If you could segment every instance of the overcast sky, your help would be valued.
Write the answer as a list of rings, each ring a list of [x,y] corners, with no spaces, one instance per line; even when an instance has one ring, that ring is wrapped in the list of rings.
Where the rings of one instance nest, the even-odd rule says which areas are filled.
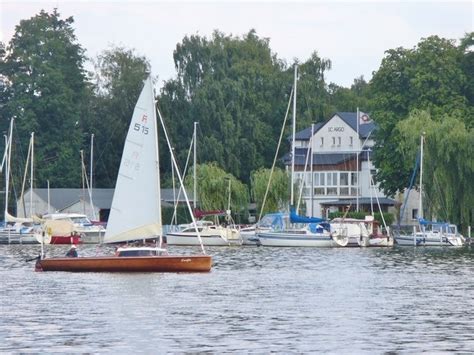
[[[355,78],[362,75],[369,81],[373,71],[378,69],[385,50],[398,47],[412,48],[423,38],[434,34],[446,38],[459,39],[467,32],[473,31],[474,6],[472,1],[457,2],[451,1],[315,1],[207,1],[96,1],[46,1],[0,0],[0,40],[8,43],[21,19],[27,19],[37,14],[42,9],[50,12],[57,6],[62,17],[74,16],[74,26],[78,40],[89,57],[94,57],[112,44],[135,49],[138,54],[146,56],[151,62],[153,74],[159,76],[161,82],[176,75],[172,55],[176,45],[185,35],[196,34],[209,37],[214,29],[218,29],[226,34],[241,35],[254,28],[259,36],[269,38],[272,50],[281,58],[291,62],[295,57],[304,62],[315,49],[320,57],[329,58],[334,66],[327,76],[328,80],[342,86],[350,86]]]

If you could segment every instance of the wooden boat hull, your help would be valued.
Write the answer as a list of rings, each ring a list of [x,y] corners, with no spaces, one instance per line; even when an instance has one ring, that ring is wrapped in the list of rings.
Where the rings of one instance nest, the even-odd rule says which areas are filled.
[[[154,256],[120,257],[115,256],[105,257],[79,257],[73,258],[63,257],[42,259],[37,261],[36,267],[37,271],[56,271],[79,272],[208,272],[211,270],[212,262],[211,256],[203,255],[176,256],[170,255],[164,256]]]

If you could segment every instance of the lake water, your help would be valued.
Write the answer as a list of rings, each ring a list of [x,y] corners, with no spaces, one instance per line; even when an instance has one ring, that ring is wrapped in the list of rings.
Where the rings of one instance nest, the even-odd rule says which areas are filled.
[[[366,248],[344,248],[324,249],[244,247],[214,248],[206,249],[214,257],[214,267],[209,274],[81,274],[53,272],[33,272],[34,264],[23,260],[38,254],[39,246],[14,246],[0,245],[0,352],[69,352],[92,353],[112,352],[125,353],[207,352],[212,353],[290,353],[326,352],[339,354],[419,352],[440,353],[472,353],[474,349],[474,251],[470,248]],[[79,247],[81,255],[94,255],[97,246]],[[67,247],[57,247],[48,254],[64,255]],[[191,248],[173,248],[169,251],[190,252]]]

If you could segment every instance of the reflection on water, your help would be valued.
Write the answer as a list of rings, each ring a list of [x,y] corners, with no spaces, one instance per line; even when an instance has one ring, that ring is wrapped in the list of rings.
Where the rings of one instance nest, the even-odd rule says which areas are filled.
[[[346,248],[324,249],[296,248],[209,248],[208,253],[214,256],[214,267],[210,274],[103,274],[39,273],[33,271],[33,263],[23,261],[38,254],[39,246],[4,246],[0,247],[0,267],[1,293],[0,352],[127,352],[131,351],[150,352],[289,352],[373,353],[390,352],[470,352],[474,350],[474,272],[473,249],[437,248],[352,249]],[[81,255],[94,255],[97,251],[95,246],[80,247]],[[199,249],[174,247],[171,251],[192,253]],[[64,255],[68,247],[57,247],[49,254]]]

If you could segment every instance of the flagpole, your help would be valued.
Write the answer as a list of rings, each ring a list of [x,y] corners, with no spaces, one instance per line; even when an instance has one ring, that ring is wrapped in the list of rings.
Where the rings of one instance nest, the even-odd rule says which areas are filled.
[[[360,185],[359,180],[360,175],[359,172],[360,171],[359,167],[359,163],[360,145],[359,126],[359,116],[360,116],[359,112],[359,108],[357,107],[356,121],[357,127],[357,140],[358,144],[356,158],[357,178],[357,184],[356,203],[356,211],[359,212],[359,189]]]

